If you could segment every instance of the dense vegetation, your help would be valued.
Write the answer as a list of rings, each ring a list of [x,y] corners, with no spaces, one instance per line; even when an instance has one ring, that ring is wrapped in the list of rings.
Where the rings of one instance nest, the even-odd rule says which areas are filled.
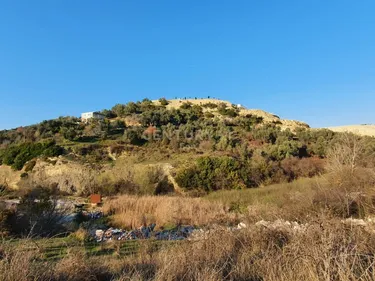
[[[276,123],[267,123],[257,116],[241,116],[236,108],[210,103],[200,106],[184,103],[177,109],[167,109],[168,101],[161,98],[159,107],[147,100],[117,106],[102,112],[108,119],[101,121],[95,119],[83,124],[74,118],[61,118],[44,122],[33,126],[0,132],[1,145],[0,162],[31,174],[20,181],[28,187],[10,195],[21,198],[17,207],[7,207],[6,202],[0,203],[0,272],[1,280],[223,280],[374,280],[374,230],[375,138],[301,128],[294,131],[283,130]],[[78,181],[87,185],[78,195],[87,195],[94,192],[117,196],[108,198],[102,209],[107,216],[96,221],[81,221],[79,216],[72,224],[62,224],[69,214],[58,201],[61,195],[56,185],[36,186],[32,176],[36,158],[62,155],[61,163],[71,161],[74,165],[62,179],[70,188],[75,189]],[[95,245],[91,235],[98,228],[107,228],[103,223],[116,228],[131,228],[154,223],[161,229],[187,224],[202,227],[201,237],[193,241],[176,241],[166,244],[156,244],[154,240],[115,241]],[[164,196],[175,189],[165,171],[173,157],[179,159],[171,174],[186,195],[204,195],[200,198],[179,195]],[[322,177],[293,181],[300,177],[312,177],[324,173]],[[128,245],[135,245],[133,253],[124,252]],[[155,155],[165,162],[148,161]],[[68,177],[75,171],[77,182]],[[280,183],[260,188],[250,188],[273,183]],[[240,229],[236,226],[240,222],[247,227]],[[3,194],[8,192],[5,186],[0,186]],[[57,238],[57,233],[67,236]],[[115,157],[124,153],[127,157]]]
[[[63,117],[53,120],[44,121],[36,125],[0,132],[0,162],[20,171],[28,161],[27,170],[32,169],[32,160],[38,157],[50,157],[64,154],[70,159],[87,162],[94,165],[112,162],[115,156],[125,151],[131,151],[138,157],[138,148],[147,154],[152,154],[158,151],[162,158],[167,159],[171,154],[176,155],[188,153],[197,156],[187,163],[178,167],[176,178],[178,184],[187,190],[210,191],[221,189],[234,189],[258,186],[264,184],[291,181],[299,177],[313,176],[323,172],[323,163],[329,149],[342,139],[342,135],[325,129],[313,130],[301,127],[292,132],[289,128],[283,131],[277,122],[264,122],[263,118],[253,115],[240,115],[238,107],[224,104],[208,103],[199,105],[181,100],[179,108],[168,108],[168,101],[162,97],[157,104],[147,99],[142,101],[116,105],[111,109],[101,111],[106,120],[90,120],[85,123],[74,117]],[[108,191],[108,185],[118,186],[115,191],[128,193],[128,186],[140,186],[130,178],[102,184]],[[367,154],[371,155],[375,149],[374,138],[357,137],[365,144]],[[101,184],[97,184],[96,190],[101,190]]]
[[[0,151],[0,164],[3,164],[11,166],[16,170],[21,170],[27,162],[33,159],[41,156],[48,157],[55,157],[61,155],[64,151],[61,146],[56,145],[54,141],[47,141],[49,142],[29,143],[25,143],[17,145],[11,145],[5,149]]]

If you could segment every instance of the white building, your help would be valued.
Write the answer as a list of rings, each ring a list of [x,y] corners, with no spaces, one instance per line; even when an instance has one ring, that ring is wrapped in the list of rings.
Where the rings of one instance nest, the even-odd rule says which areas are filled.
[[[98,119],[102,120],[105,119],[105,116],[97,112],[85,112],[87,113],[82,113],[81,116],[81,121],[86,122],[90,119]]]

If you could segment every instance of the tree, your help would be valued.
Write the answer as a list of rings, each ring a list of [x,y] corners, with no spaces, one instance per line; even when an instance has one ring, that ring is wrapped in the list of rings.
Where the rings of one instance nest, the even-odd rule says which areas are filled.
[[[365,144],[364,139],[359,136],[355,135],[351,133],[342,134],[337,143],[332,146],[328,153],[328,169],[336,172],[340,171],[349,170],[352,175],[355,171],[362,163],[361,163],[365,158]]]
[[[120,120],[116,120],[110,123],[110,130],[112,130],[116,131],[120,130],[120,131],[125,129],[126,127],[126,125],[124,121]]]
[[[142,128],[131,128],[133,129],[129,129],[125,130],[124,136],[124,140],[131,144],[136,145],[143,145],[146,141],[146,140],[142,138],[143,132]]]
[[[39,186],[35,188],[27,190],[21,198],[20,202],[17,209],[17,214],[16,223],[13,227],[13,231],[21,235],[34,236],[48,236],[62,232],[63,228],[62,224],[67,214],[67,210],[61,206],[58,207],[58,203],[57,190]]]
[[[105,116],[107,118],[111,119],[117,117],[117,115],[114,111],[105,109],[101,111],[101,114]]]

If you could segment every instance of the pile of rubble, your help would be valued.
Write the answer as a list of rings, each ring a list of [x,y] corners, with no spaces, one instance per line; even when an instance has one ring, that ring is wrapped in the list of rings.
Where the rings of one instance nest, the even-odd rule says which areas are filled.
[[[366,217],[368,218],[360,219],[350,218],[340,221],[344,224],[351,227],[361,227],[365,230],[370,233],[375,233],[375,218],[373,217]]]
[[[179,226],[173,229],[165,230],[155,231],[156,224],[151,224],[148,226],[141,226],[140,228],[128,231],[127,230],[111,228],[105,229],[98,229],[94,230],[91,234],[95,238],[97,242],[120,240],[152,239],[161,240],[197,240],[206,239],[211,232],[215,231],[215,227],[213,226],[209,229],[204,229],[195,227],[190,225],[184,226]],[[247,227],[245,223],[239,223],[236,227],[224,228],[229,231],[235,231],[243,229]]]
[[[298,222],[292,221],[292,222],[284,220],[279,219],[275,221],[266,221],[262,220],[256,223],[255,225],[259,227],[264,227],[268,229],[274,230],[285,231],[295,234],[298,233],[302,233],[306,231],[308,227],[308,224],[299,224]]]
[[[128,231],[127,230],[111,228],[105,229],[104,225],[101,229],[92,230],[91,234],[96,240],[98,242],[121,240],[153,239],[158,240],[198,240],[207,239],[209,235],[219,230],[223,230],[231,232],[241,231],[249,227],[246,224],[241,222],[237,226],[231,227],[222,227],[213,225],[208,229],[203,229],[188,225],[189,226],[179,226],[173,229],[155,231],[156,224],[152,224]],[[302,224],[295,221],[279,220],[273,221],[266,221],[262,220],[257,222],[253,227],[259,227],[274,230],[285,231],[293,235],[305,233],[310,225],[308,224]],[[368,218],[364,220],[350,218],[342,221],[343,224],[359,227],[364,227],[367,231],[375,232],[375,218]],[[94,217],[99,217],[103,214],[93,214]]]
[[[201,232],[192,226],[180,226],[170,230],[155,231],[155,224],[152,224],[148,226],[143,226],[137,229],[132,230],[128,231],[121,229],[110,228],[105,230],[101,229],[97,229],[93,235],[97,242],[109,241],[116,240],[128,240],[145,239],[149,239],[153,238],[157,240],[183,240],[189,238],[196,231]]]
[[[82,215],[86,218],[90,220],[94,220],[99,219],[103,217],[104,217],[104,213],[101,211],[82,211]]]

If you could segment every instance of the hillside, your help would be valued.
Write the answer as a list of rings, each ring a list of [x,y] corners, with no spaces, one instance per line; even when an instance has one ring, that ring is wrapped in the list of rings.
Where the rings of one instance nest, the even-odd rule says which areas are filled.
[[[112,109],[101,111],[104,117],[85,121],[72,117],[64,117],[21,128],[0,132],[0,227],[2,259],[0,273],[4,280],[25,280],[25,274],[35,280],[293,280],[320,280],[325,275],[330,280],[357,280],[361,279],[372,280],[374,233],[375,200],[374,196],[375,138],[336,132],[326,129],[311,129],[304,123],[285,120],[260,110],[248,110],[223,101],[203,100],[161,100],[153,102],[146,100],[115,105]],[[101,204],[90,204],[90,195],[98,193],[103,196]]]
[[[312,177],[323,171],[325,158],[329,149],[340,140],[340,134],[324,129],[311,131],[306,123],[281,119],[277,116],[261,110],[249,109],[225,101],[210,99],[168,100],[162,99],[155,101],[145,100],[119,104],[110,109],[101,111],[105,119],[91,119],[86,122],[74,117],[61,117],[57,119],[44,121],[38,124],[0,132],[0,186],[17,189],[32,185],[52,186],[67,194],[87,195],[96,191],[109,196],[117,193],[136,194],[155,194],[171,192],[193,194],[203,194],[222,189],[248,188],[286,181],[291,181],[300,177]]]
[[[365,136],[370,136],[375,137],[375,125],[369,125],[365,124],[367,125],[350,125],[346,126],[328,127],[328,129],[329,129],[336,132],[349,132]]]

